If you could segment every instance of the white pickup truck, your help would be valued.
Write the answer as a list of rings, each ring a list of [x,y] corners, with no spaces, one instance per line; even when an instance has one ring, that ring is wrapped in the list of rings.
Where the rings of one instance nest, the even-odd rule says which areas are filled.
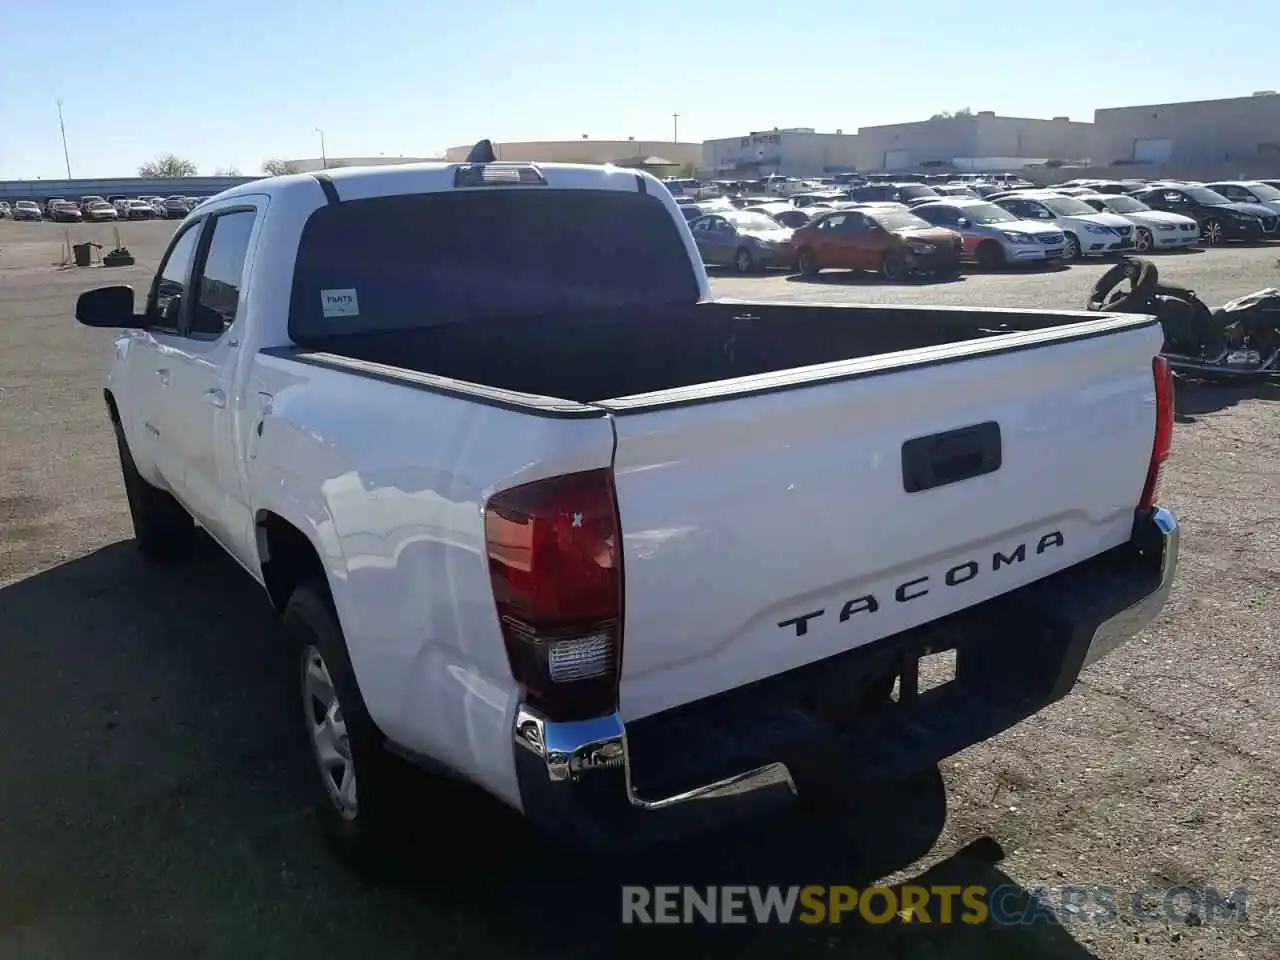
[[[479,147],[474,160],[278,177],[236,187],[199,206],[179,225],[138,314],[130,286],[100,287],[79,298],[78,321],[116,331],[104,401],[115,431],[138,548],[149,561],[176,562],[199,525],[268,591],[297,650],[301,718],[310,737],[320,818],[341,853],[367,867],[393,842],[386,757],[410,758],[474,784],[570,839],[605,841],[680,820],[680,812],[735,804],[759,787],[804,793],[806,771],[838,772],[868,783],[930,765],[1017,722],[1070,691],[1080,671],[1149,622],[1165,601],[1177,560],[1178,524],[1156,501],[1173,428],[1172,385],[1154,318],[1093,313],[716,301],[679,208],[654,177],[613,167],[492,162]],[[922,656],[956,650],[956,679],[926,692],[917,685]]]

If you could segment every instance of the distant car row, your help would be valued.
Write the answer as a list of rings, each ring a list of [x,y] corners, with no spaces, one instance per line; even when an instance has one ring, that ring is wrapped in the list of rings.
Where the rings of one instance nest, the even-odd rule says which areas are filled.
[[[984,199],[966,185],[881,184],[797,194],[723,197],[700,202],[676,197],[707,263],[734,267],[742,272],[783,266],[805,271],[858,263],[850,269],[877,269],[889,277],[912,271],[936,272],[950,268],[948,246],[958,259],[993,269],[1011,264],[1186,248],[1235,240],[1280,240],[1280,190],[1263,181],[1224,182],[1210,185],[1165,181],[1142,184],[1132,195],[1122,191],[1100,191],[1100,183],[993,191]],[[885,200],[865,187],[893,188],[898,200]],[[950,232],[946,242],[941,242],[937,230]]]
[[[97,196],[85,196],[76,201],[59,198],[48,198],[43,205],[31,200],[20,200],[11,204],[7,201],[0,201],[0,219],[11,218],[17,221],[38,221],[46,219],[56,222],[104,222],[124,220],[181,219],[209,197],[172,196],[165,198],[154,196],[133,197],[115,196],[108,198]]]

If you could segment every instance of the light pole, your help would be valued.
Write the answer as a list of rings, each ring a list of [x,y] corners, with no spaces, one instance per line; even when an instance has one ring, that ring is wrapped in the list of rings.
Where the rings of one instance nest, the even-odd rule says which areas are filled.
[[[321,153],[322,169],[327,169],[327,156],[325,142],[325,135],[323,130],[316,126],[314,129],[319,136]]]
[[[673,143],[678,143],[678,121],[680,116],[677,112],[672,114],[673,120]]]
[[[64,153],[64,158],[66,166],[67,180],[72,179],[71,169],[62,108],[62,101],[58,99],[57,104],[62,144]]]

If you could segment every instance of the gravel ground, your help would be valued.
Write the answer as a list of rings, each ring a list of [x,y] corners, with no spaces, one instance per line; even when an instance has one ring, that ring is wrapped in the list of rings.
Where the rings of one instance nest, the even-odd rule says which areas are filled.
[[[101,282],[145,283],[172,225],[127,223],[120,230],[140,265],[111,271],[56,268],[63,231],[50,225],[0,223],[0,802],[0,956],[7,958],[293,957],[356,954],[379,958],[637,955],[676,949],[698,956],[793,957],[1263,958],[1280,955],[1276,902],[1280,863],[1275,804],[1280,791],[1280,643],[1274,603],[1280,578],[1277,391],[1184,388],[1164,498],[1185,524],[1183,561],[1172,606],[1140,639],[1090,671],[1075,694],[1022,726],[946,762],[941,772],[844,811],[763,819],[747,832],[610,863],[533,851],[489,804],[470,796],[423,799],[424,815],[405,851],[420,868],[393,889],[364,887],[333,864],[305,810],[294,730],[295,703],[267,604],[244,574],[207,545],[193,564],[171,573],[148,570],[134,557],[116,457],[100,397],[107,335],[73,324],[74,296]],[[812,930],[620,929],[618,882],[708,883],[708,878],[737,883],[974,883],[1015,888],[1197,884],[1248,889],[1247,923],[1071,923],[1022,928],[841,926]],[[836,274],[805,283],[778,276],[715,279],[717,293],[734,297],[1078,308],[1100,265],[973,276],[949,283],[896,286]],[[1163,277],[1195,287],[1210,304],[1280,281],[1276,248],[1235,248],[1157,258]],[[111,227],[77,227],[72,234],[114,246]]]

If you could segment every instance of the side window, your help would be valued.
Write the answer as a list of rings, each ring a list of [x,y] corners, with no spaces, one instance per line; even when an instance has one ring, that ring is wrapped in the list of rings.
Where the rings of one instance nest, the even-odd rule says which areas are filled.
[[[1164,202],[1168,204],[1180,204],[1184,202],[1183,194],[1173,191],[1162,193],[1161,197]]]
[[[1008,199],[1000,201],[1000,205],[1010,213],[1022,219],[1026,219],[1030,216],[1028,206],[1025,201]]]
[[[196,300],[192,311],[189,333],[199,336],[220,336],[235,320],[247,251],[256,216],[255,211],[237,211],[212,217],[208,229],[211,234],[196,286]]]
[[[150,325],[159,329],[177,332],[183,303],[187,296],[187,285],[203,224],[196,222],[176,239],[167,254],[154,282],[146,312]]]
[[[706,218],[699,219],[693,224],[692,229],[696,232],[706,232],[709,225],[709,220]]]
[[[1054,219],[1053,213],[1047,208],[1038,203],[1027,201],[1025,205],[1028,217],[1032,219]]]
[[[819,224],[819,228],[825,231],[838,231],[845,223],[847,218],[846,214],[828,217]]]

